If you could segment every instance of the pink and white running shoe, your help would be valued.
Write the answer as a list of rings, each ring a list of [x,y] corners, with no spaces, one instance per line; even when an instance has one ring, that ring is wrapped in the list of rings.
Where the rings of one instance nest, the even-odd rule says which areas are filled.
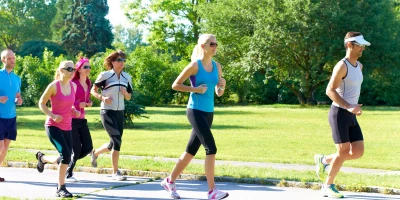
[[[226,192],[221,191],[216,188],[215,187],[212,191],[208,192],[208,199],[211,200],[216,200],[223,199],[229,196],[230,195]]]
[[[160,185],[167,191],[170,193],[170,197],[173,199],[180,199],[180,197],[178,193],[177,192],[177,191],[175,183],[170,183],[170,180],[168,176],[167,178],[166,178],[162,181]]]

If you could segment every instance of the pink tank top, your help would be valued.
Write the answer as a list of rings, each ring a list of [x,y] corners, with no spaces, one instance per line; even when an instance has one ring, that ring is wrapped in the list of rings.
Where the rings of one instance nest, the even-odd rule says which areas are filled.
[[[72,106],[74,105],[75,99],[75,91],[71,81],[70,83],[71,91],[69,95],[65,97],[61,90],[60,82],[58,80],[56,84],[57,90],[56,95],[52,96],[51,95],[50,101],[51,99],[51,109],[53,114],[56,114],[62,116],[62,120],[58,123],[57,123],[52,119],[48,116],[45,123],[45,126],[54,126],[66,131],[71,130],[72,130]]]

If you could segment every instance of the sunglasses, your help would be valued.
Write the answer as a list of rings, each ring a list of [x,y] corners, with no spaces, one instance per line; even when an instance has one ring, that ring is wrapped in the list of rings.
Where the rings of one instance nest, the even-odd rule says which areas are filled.
[[[356,42],[352,42],[352,44],[354,44],[362,48],[366,48],[366,45],[363,45]]]
[[[72,67],[69,67],[65,68],[61,68],[69,72],[72,72],[76,70],[76,69]]]
[[[211,42],[210,45],[210,47],[218,47],[218,43]]]
[[[91,66],[84,66],[81,68],[86,69],[91,69]]]
[[[119,58],[114,61],[121,62],[126,62],[126,59],[122,58]]]

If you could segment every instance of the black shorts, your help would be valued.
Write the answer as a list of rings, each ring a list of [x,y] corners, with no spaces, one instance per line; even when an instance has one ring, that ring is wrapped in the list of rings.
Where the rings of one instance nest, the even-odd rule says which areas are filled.
[[[356,116],[356,115],[350,112],[345,109],[332,105],[328,115],[329,122],[332,130],[332,137],[335,144],[336,144],[359,141],[363,141],[363,135],[360,127],[357,121]]]
[[[16,117],[12,118],[0,118],[0,140],[9,139],[9,140],[13,140],[15,141],[17,136],[16,119]]]

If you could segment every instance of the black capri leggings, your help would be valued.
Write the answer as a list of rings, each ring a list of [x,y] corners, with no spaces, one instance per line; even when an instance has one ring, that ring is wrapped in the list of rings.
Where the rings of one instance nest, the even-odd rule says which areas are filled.
[[[73,174],[73,170],[75,166],[77,160],[83,158],[91,152],[93,148],[92,140],[89,129],[87,123],[87,119],[81,119],[73,118],[72,121],[72,137],[73,143],[72,141],[73,149],[73,159],[69,164],[67,171],[68,176],[72,176]]]
[[[71,160],[72,148],[72,142],[71,131],[65,131],[60,129],[60,128],[53,126],[45,126],[45,129],[50,141],[55,147],[59,153],[60,155],[60,162],[63,164],[69,164]]]
[[[213,118],[214,112],[206,112],[194,109],[187,108],[187,116],[189,121],[192,126],[192,132],[188,144],[186,148],[186,152],[194,156],[195,156],[197,152],[201,145],[203,145],[206,151],[206,155],[216,154],[217,150],[214,138],[212,134],[211,129]]]
[[[120,151],[121,146],[122,142],[123,126],[124,118],[124,111],[106,110],[101,110],[101,115],[100,113],[102,123],[110,138],[110,142],[107,149],[111,150],[113,149],[117,151]]]

